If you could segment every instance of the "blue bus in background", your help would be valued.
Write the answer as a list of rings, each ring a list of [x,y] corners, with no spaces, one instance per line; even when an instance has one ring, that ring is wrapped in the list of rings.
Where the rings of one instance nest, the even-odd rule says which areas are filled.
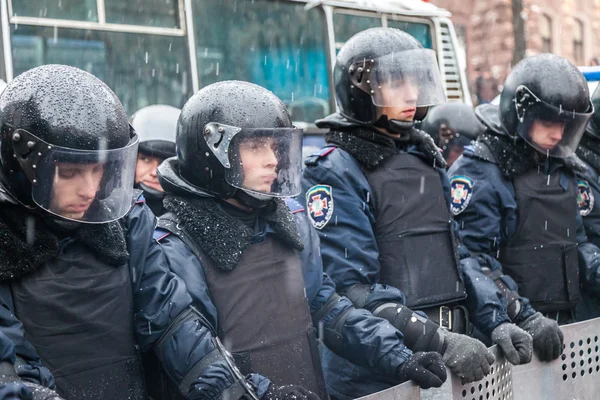
[[[105,0],[36,1],[0,0],[1,45],[0,52],[0,78],[9,81],[22,72],[42,64],[59,63],[79,67],[97,76],[108,84],[120,98],[129,114],[149,104],[166,104],[181,107],[191,95],[202,87],[218,81],[234,79],[253,82],[271,90],[285,102],[296,125],[306,130],[306,146],[317,148],[322,141],[319,130],[314,127],[314,121],[336,110],[332,81],[332,70],[337,51],[354,34],[372,27],[394,27],[410,33],[424,46],[436,52],[448,100],[471,103],[465,72],[464,50],[460,46],[448,11],[421,0],[149,0],[139,1]]]

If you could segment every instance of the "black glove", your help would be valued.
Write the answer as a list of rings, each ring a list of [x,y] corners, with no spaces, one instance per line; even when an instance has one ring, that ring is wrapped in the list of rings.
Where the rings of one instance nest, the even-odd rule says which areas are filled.
[[[28,382],[23,382],[31,391],[33,395],[33,400],[65,400],[57,394],[55,391],[43,386],[36,384]]]
[[[447,377],[446,369],[443,362],[442,357],[438,352],[416,352],[407,361],[398,368],[398,376],[402,382],[409,380],[414,381],[417,385],[423,389],[427,389],[433,387],[440,387],[445,381]]]
[[[503,323],[495,328],[491,335],[492,342],[499,346],[507,360],[514,365],[519,365],[528,363],[531,361],[533,350],[533,339],[529,333],[512,323]]]
[[[455,374],[460,377],[463,383],[467,383],[483,379],[490,371],[492,365],[495,361],[495,357],[486,347],[483,343],[478,340],[465,335],[448,332],[444,332],[445,340],[443,355],[443,360],[446,366]]]
[[[563,334],[557,322],[551,319],[544,317],[541,313],[537,312],[518,325],[520,327],[530,333],[533,338],[533,347],[538,358],[542,361],[551,361],[558,358],[562,352],[563,340]]]
[[[300,386],[296,385],[287,385],[276,387],[271,383],[267,392],[263,396],[260,400],[321,400],[318,396],[312,392]]]
[[[22,383],[18,382],[11,382],[13,383],[0,384],[0,392],[3,400],[34,400],[31,390]]]

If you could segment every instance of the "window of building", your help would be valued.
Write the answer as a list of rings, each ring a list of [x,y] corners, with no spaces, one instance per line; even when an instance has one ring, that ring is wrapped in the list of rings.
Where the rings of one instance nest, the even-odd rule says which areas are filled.
[[[285,102],[294,120],[311,123],[330,114],[330,96],[328,84],[327,47],[327,34],[324,14],[320,8],[304,9],[304,3],[278,2],[263,0],[244,1],[214,0],[194,0],[194,24],[200,87],[219,81],[234,79],[252,82],[269,89]]]
[[[553,51],[552,25],[552,21],[550,17],[546,14],[542,14],[540,24],[540,33],[542,40],[542,52],[547,53],[552,53]]]
[[[585,65],[584,44],[584,23],[579,19],[575,19],[574,27],[573,44],[573,52],[574,60],[577,65]]]

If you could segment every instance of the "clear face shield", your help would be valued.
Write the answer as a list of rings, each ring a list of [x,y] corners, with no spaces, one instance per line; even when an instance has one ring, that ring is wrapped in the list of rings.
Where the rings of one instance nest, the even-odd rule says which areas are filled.
[[[302,169],[302,130],[297,128],[258,128],[254,129],[246,128],[241,128],[214,123],[210,123],[205,126],[205,139],[210,149],[225,168],[225,180],[232,186],[251,194],[270,197],[291,197],[299,194]]]
[[[573,155],[584,133],[587,124],[594,112],[590,102],[589,112],[581,113],[555,106],[541,100],[525,86],[519,86],[516,91],[515,100],[515,106],[518,119],[517,132],[526,142],[538,151],[549,157],[565,158]]]
[[[13,135],[15,153],[22,167],[32,184],[32,198],[39,207],[61,218],[82,223],[104,223],[116,220],[126,215],[133,203],[133,189],[138,143],[137,135],[134,135],[127,146],[119,149],[81,150],[52,145],[24,130],[17,130]]]
[[[434,51],[429,49],[414,49],[390,54],[374,59],[366,59],[349,67],[349,72],[354,86],[370,94],[374,105],[380,108],[396,108],[400,114],[415,114],[418,108],[444,103],[446,99],[442,84],[442,80]]]

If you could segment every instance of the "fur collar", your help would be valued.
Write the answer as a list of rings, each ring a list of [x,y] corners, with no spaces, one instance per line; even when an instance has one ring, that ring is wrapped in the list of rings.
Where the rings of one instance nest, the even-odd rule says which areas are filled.
[[[598,141],[589,138],[585,136],[581,139],[580,144],[576,152],[579,158],[580,158],[589,164],[596,172],[596,173],[600,173],[600,154],[596,150],[598,147]]]
[[[213,198],[183,197],[167,195],[164,201],[165,208],[177,216],[186,232],[205,254],[209,256],[216,266],[225,270],[233,270],[238,263],[245,249],[252,244],[254,234],[253,230],[226,212]],[[297,225],[294,217],[283,200],[276,199],[274,210],[260,210],[259,218],[266,220],[280,239],[286,242],[299,251],[303,250],[303,245]]]
[[[535,168],[545,161],[545,157],[525,142],[524,140],[512,138],[506,135],[498,135],[488,131],[478,137],[475,147],[474,155],[480,158],[495,162],[499,167],[504,177],[510,179],[520,176],[530,170]],[[553,159],[564,165],[567,169],[576,173],[585,171],[585,166],[576,155],[563,159]]]
[[[18,279],[35,270],[51,259],[57,256],[59,248],[59,239],[52,228],[41,217],[29,212],[20,206],[10,206],[4,203],[0,215],[0,281],[9,281]],[[110,265],[120,266],[126,263],[129,257],[123,228],[119,222],[115,221],[107,224],[84,224],[72,231],[71,236],[85,244],[88,249]]]

